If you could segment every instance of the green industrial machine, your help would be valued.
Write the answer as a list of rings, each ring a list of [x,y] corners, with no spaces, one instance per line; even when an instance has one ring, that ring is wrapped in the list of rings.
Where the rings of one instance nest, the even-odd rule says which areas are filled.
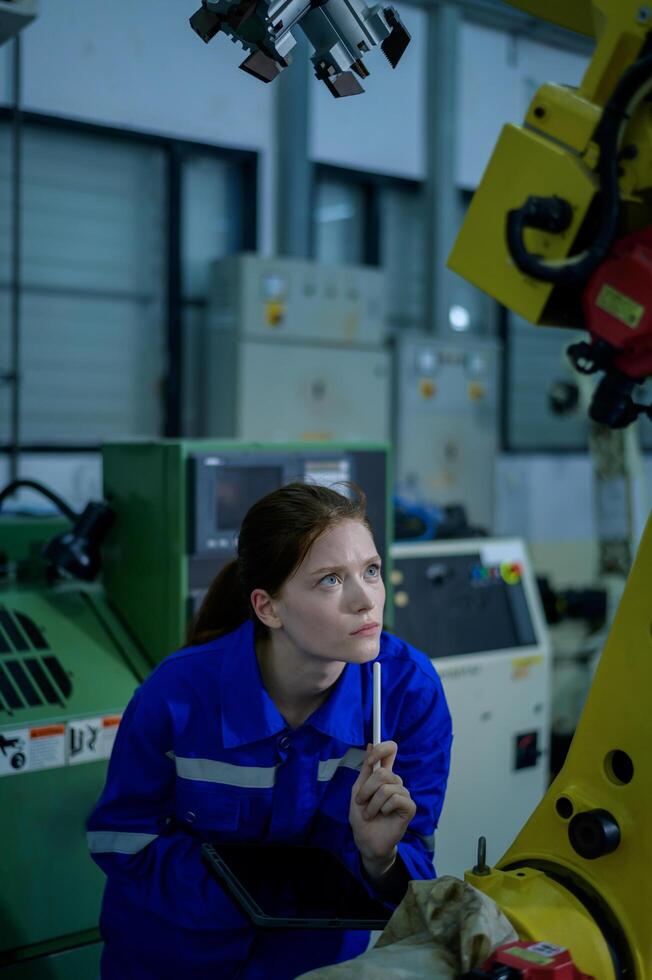
[[[73,520],[0,513],[0,980],[96,980],[101,946],[97,927],[104,877],[87,855],[84,823],[101,791],[120,716],[135,689],[156,663],[183,643],[186,626],[214,575],[235,553],[237,529],[245,512],[256,499],[291,480],[312,480],[331,485],[352,479],[365,490],[380,554],[388,561],[391,538],[390,463],[386,445],[330,444],[256,445],[227,441],[172,441],[111,443],[103,448],[104,494],[116,518],[104,542],[101,584],[53,577],[53,551],[47,563],[42,554],[45,545],[64,532],[74,539]]]
[[[149,667],[99,587],[67,583],[52,587],[45,578],[45,564],[39,555],[44,544],[69,525],[64,521],[43,518],[0,516],[0,546],[3,574],[0,589],[0,970],[3,980],[65,980],[96,977],[100,946],[97,926],[103,881],[101,872],[88,860],[84,822],[103,785],[107,760],[121,712]]]

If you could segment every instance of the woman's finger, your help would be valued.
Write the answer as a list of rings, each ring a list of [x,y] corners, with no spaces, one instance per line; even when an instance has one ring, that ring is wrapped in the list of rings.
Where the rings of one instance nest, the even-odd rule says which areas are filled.
[[[380,762],[382,769],[391,771],[398,749],[397,743],[390,741],[385,741],[373,746],[370,742],[367,746],[367,754],[363,761],[360,772],[353,787],[357,789],[364,784],[374,770],[375,763]]]
[[[383,805],[380,811],[385,817],[395,813],[406,818],[409,822],[416,812],[416,805],[409,795],[406,798],[397,793],[391,796]]]
[[[411,800],[409,792],[403,787],[393,784],[386,784],[378,788],[374,795],[369,801],[363,811],[363,817],[368,820],[373,819],[387,803],[391,799],[396,797],[402,800]]]
[[[379,787],[386,784],[402,786],[403,785],[401,777],[394,773],[383,769],[379,769],[372,772],[364,783],[357,787],[354,799],[359,805],[363,805],[372,797]]]
[[[368,754],[372,769],[374,764],[379,761],[383,769],[392,769],[398,750],[398,746],[396,742],[389,740],[377,744],[370,747]]]

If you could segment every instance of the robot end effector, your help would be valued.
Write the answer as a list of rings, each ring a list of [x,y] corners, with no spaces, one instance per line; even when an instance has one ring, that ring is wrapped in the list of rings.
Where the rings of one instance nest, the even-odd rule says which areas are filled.
[[[299,25],[314,49],[312,60],[317,78],[323,81],[335,98],[364,92],[358,79],[370,74],[361,59],[371,48],[378,44],[394,69],[411,39],[395,8],[379,4],[370,8],[364,0],[202,0],[202,7],[189,19],[192,27],[207,44],[220,30],[250,52],[240,67],[266,83],[271,81],[292,62],[290,52],[297,42],[292,32]]]

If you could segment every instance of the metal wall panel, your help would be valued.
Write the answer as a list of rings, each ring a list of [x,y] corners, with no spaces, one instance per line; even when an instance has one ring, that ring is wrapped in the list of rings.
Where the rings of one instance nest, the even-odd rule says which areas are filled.
[[[316,198],[313,219],[314,255],[318,261],[326,263],[360,263],[364,261],[365,196],[363,185],[354,183],[321,178],[316,182],[315,191]]]
[[[585,411],[579,406],[574,413],[564,416],[556,415],[550,407],[548,397],[552,384],[557,381],[574,382],[574,372],[565,352],[567,347],[579,337],[575,332],[559,328],[537,327],[509,312],[507,329],[508,351],[506,366],[506,405],[507,409],[506,434],[507,449],[532,450],[587,449],[588,430]]]
[[[23,347],[22,440],[34,444],[92,444],[115,434],[158,434],[161,426],[161,384],[165,369],[164,279],[166,254],[164,157],[161,150],[84,134],[29,127],[24,132],[22,187],[22,343]],[[9,125],[0,126],[0,302],[4,306],[9,288],[11,235],[9,230],[11,185]],[[0,319],[0,349],[4,356],[9,320]]]
[[[234,205],[233,197],[237,195],[240,185],[239,176],[240,164],[197,154],[184,161],[182,172],[182,211],[181,234],[182,270],[182,291],[184,299],[205,300],[209,292],[211,263],[235,250],[242,243],[241,209]]]
[[[0,375],[4,374],[10,370],[11,347],[10,324],[10,296],[8,290],[0,288]],[[11,429],[10,418],[12,393],[11,386],[6,383],[0,383],[0,443],[5,443],[11,439]],[[0,202],[0,216],[3,209]]]
[[[381,200],[381,263],[387,277],[388,322],[393,329],[425,327],[426,275],[425,242],[425,199],[422,189],[407,190],[388,187],[383,189]]]

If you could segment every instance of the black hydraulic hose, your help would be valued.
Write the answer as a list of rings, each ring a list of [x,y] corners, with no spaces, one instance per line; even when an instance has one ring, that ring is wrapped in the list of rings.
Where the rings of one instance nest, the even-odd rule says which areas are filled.
[[[53,491],[38,482],[28,479],[18,479],[9,483],[0,493],[0,510],[2,507],[2,503],[19,488],[30,488],[40,493],[54,503],[61,512],[73,523],[77,521],[78,515]]]
[[[600,150],[597,172],[600,179],[600,191],[602,202],[599,228],[593,244],[579,256],[571,256],[557,264],[547,262],[527,250],[524,241],[525,228],[534,226],[529,220],[535,201],[541,207],[554,198],[530,198],[522,208],[512,210],[507,214],[506,235],[510,253],[520,271],[536,279],[564,286],[572,286],[584,283],[607,254],[616,235],[620,210],[618,152],[621,130],[626,121],[630,107],[646,84],[652,80],[652,53],[641,58],[624,73],[607,103],[592,138]],[[565,230],[561,222],[556,231]]]

